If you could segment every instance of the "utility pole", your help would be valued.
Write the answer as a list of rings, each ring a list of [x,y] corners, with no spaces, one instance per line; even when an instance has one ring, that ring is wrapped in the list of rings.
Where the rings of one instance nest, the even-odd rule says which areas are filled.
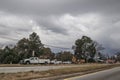
[[[35,55],[35,51],[33,49],[32,54],[33,58]]]

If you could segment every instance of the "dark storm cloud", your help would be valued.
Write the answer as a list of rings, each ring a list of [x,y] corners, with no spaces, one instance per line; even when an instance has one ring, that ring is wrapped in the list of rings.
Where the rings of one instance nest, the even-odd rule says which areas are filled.
[[[67,30],[60,26],[58,26],[48,22],[49,23],[45,22],[47,23],[42,22],[41,24],[41,22],[39,23],[45,27],[42,27],[42,29],[46,30],[50,30],[55,33],[63,34],[67,35]]]
[[[74,13],[78,14],[80,13],[97,12],[104,12],[110,14],[108,13],[112,14],[110,13],[120,12],[120,5],[119,7],[120,0],[58,0],[60,1],[56,0],[1,0],[0,3],[0,9],[3,10],[8,11],[13,13],[24,14],[33,14],[42,15],[57,14],[70,13]]]
[[[28,16],[30,15],[36,17],[36,15],[39,16],[44,16],[43,18],[47,16],[54,15],[61,15],[67,13],[74,15],[82,14],[87,13],[101,13],[105,15],[119,15],[120,11],[120,7],[119,5],[120,1],[118,0],[58,0],[60,1],[56,0],[1,0],[0,3],[0,8],[1,10],[15,14],[28,15]],[[56,32],[66,34],[67,31],[65,29],[50,22],[48,21],[50,20],[45,21],[41,21],[40,23],[39,18],[38,16],[38,23],[44,26],[43,28],[46,29],[50,30],[54,32]]]
[[[40,27],[44,30],[49,30],[55,33],[59,33],[62,34],[67,35],[67,30],[65,28],[58,25],[54,24],[53,20],[51,18],[47,18],[43,17],[45,18],[37,18],[35,19],[38,24],[39,26],[40,24]]]
[[[34,16],[35,18],[36,14],[38,16],[44,16],[43,18],[47,16],[54,15],[61,15],[67,13],[71,13],[69,14],[75,15],[87,13],[101,13],[105,15],[105,16],[107,15],[109,17],[108,15],[112,16],[115,15],[119,15],[120,11],[120,7],[119,5],[120,1],[118,0],[58,0],[60,1],[56,0],[1,0],[0,4],[0,8],[1,10],[15,14],[28,15]],[[54,24],[48,21],[39,21],[38,19],[38,22],[39,24],[45,26],[42,28],[50,30],[54,32],[66,34],[67,31],[63,28],[61,28],[61,27]],[[39,20],[39,17],[38,18]]]

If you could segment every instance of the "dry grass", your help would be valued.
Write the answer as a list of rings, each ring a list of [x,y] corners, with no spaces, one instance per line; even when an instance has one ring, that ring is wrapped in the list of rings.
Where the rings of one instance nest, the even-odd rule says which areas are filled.
[[[0,67],[24,67],[31,66],[35,66],[33,65],[29,65],[17,64],[0,64]]]
[[[91,64],[83,67],[82,66],[78,67],[71,67],[67,68],[57,69],[45,71],[40,72],[34,71],[25,72],[15,73],[10,74],[8,73],[1,73],[0,76],[0,80],[28,80],[32,79],[39,78],[47,77],[60,75],[74,73],[80,72],[91,71],[97,69],[105,69],[113,67],[120,66],[120,64],[109,65],[105,64]]]

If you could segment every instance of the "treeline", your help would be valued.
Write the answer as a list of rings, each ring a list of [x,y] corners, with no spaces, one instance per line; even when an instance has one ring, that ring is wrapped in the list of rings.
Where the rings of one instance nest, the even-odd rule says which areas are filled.
[[[56,54],[52,52],[50,48],[46,47],[48,48],[44,47],[44,46],[41,42],[41,41],[38,35],[36,35],[38,34],[34,32],[28,36],[30,37],[28,38],[24,38],[18,41],[15,46],[11,48],[12,47],[7,46],[3,49],[0,49],[0,63],[3,64],[18,63],[19,63],[19,61],[24,59],[27,58],[34,56],[41,58],[47,58],[52,60],[57,58],[58,60],[65,61],[71,60],[72,56],[72,53],[71,53],[67,51],[63,52],[59,52],[58,55],[56,52]]]
[[[33,33],[29,35],[29,38],[24,38],[18,41],[16,44],[13,48],[7,46],[3,49],[0,49],[0,63],[4,64],[13,63],[19,63],[20,60],[31,57],[31,56],[35,56],[41,58],[48,58],[52,60],[55,59],[63,61],[74,61],[76,63],[83,59],[86,61],[84,62],[89,62],[90,60],[94,60],[93,59],[98,52],[99,52],[99,56],[101,56],[100,50],[104,49],[101,45],[94,41],[89,37],[85,36],[82,36],[82,38],[75,41],[75,45],[73,46],[74,54],[70,53],[72,52],[66,51],[57,53],[53,53],[50,48],[48,48],[44,47],[44,43],[43,45],[42,43],[39,36],[38,37],[37,33],[33,32]]]

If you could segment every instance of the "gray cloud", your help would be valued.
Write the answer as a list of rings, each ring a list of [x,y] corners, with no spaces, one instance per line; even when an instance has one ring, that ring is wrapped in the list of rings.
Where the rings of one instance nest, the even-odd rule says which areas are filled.
[[[38,17],[34,20],[39,24],[37,25],[41,25],[40,26],[43,30],[51,30],[51,31],[59,34],[63,34],[67,35],[67,30],[65,28],[55,24],[54,23],[53,19],[50,17],[45,17],[47,18],[44,17],[40,18],[42,17],[38,18]],[[41,27],[41,26],[42,26],[43,27]]]
[[[2,0],[0,3],[0,8],[6,11],[13,12],[11,13],[26,14],[33,14],[42,15],[57,14],[70,13],[74,13],[78,14],[81,13],[85,14],[83,13],[94,12],[101,12],[111,14],[111,13],[120,12],[120,7],[119,5],[120,1],[118,0],[62,0],[58,1],[54,0],[43,0],[45,1],[41,0],[16,0],[18,1],[14,0]]]
[[[7,43],[5,42],[9,43],[12,42],[10,43],[17,42],[17,40],[21,38],[22,37],[26,36],[27,33],[28,35],[28,32],[32,31],[32,28],[33,24],[31,24],[29,19],[25,17],[21,16],[18,16],[6,13],[7,12],[1,12],[0,15],[0,39],[2,43]],[[21,35],[22,35],[24,36],[20,36],[20,34],[18,34],[20,31]]]
[[[0,35],[8,36],[12,38],[17,38],[19,39],[23,37],[27,37],[30,32],[34,31],[38,33],[43,43],[47,43],[47,44],[63,46],[67,47],[71,47],[76,39],[81,38],[82,35],[86,35],[103,44],[105,47],[110,49],[110,51],[113,50],[119,49],[120,45],[119,43],[120,37],[119,38],[120,31],[120,27],[119,29],[120,23],[120,0],[58,0],[9,0],[0,0]],[[8,40],[3,40],[3,37],[0,41],[5,43],[7,41],[9,44]]]

